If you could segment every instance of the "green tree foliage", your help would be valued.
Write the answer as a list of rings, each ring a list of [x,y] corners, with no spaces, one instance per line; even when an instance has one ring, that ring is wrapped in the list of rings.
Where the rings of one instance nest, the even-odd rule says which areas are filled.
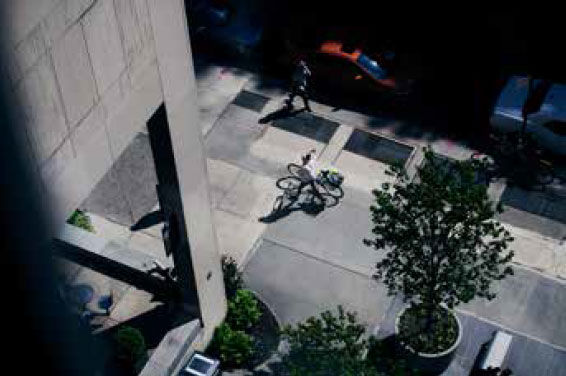
[[[243,288],[243,282],[242,273],[238,270],[238,266],[236,262],[233,258],[226,255],[222,255],[221,260],[222,268],[226,294],[228,299],[230,299],[235,296],[236,292]]]
[[[373,191],[375,202],[370,208],[373,222],[373,238],[364,240],[365,244],[385,253],[384,257],[376,266],[375,278],[382,281],[388,286],[390,294],[401,293],[407,301],[424,305],[431,312],[442,302],[451,308],[462,302],[467,302],[476,297],[492,299],[496,296],[491,289],[493,281],[502,279],[513,272],[508,265],[514,254],[506,249],[513,238],[494,217],[496,213],[502,211],[501,205],[494,206],[488,197],[486,186],[476,183],[477,166],[471,161],[449,162],[437,156],[429,148],[425,150],[425,163],[419,168],[415,179],[411,180],[403,169],[396,167],[391,169],[390,174],[397,178],[394,184],[383,184],[381,188]]]
[[[258,323],[261,316],[261,312],[257,301],[252,292],[248,290],[238,290],[233,298],[228,301],[228,311],[226,320],[231,327],[237,330],[248,330]]]
[[[93,226],[89,217],[86,213],[79,209],[76,209],[71,216],[67,221],[67,223],[83,229],[90,232],[94,233],[95,231]]]
[[[377,370],[365,357],[370,342],[363,337],[365,328],[357,322],[355,313],[345,311],[340,305],[337,314],[327,311],[323,312],[320,317],[310,317],[304,323],[299,323],[296,327],[288,326],[282,330],[282,338],[288,342],[288,350],[282,356],[284,368],[290,376],[328,376],[332,375],[353,376],[379,376]]]
[[[144,338],[142,334],[138,329],[127,326],[119,328],[115,335],[114,339],[116,346],[116,354],[117,358],[130,364],[134,365],[145,356],[146,346]]]
[[[241,330],[233,330],[227,323],[223,323],[216,329],[210,345],[210,350],[211,354],[218,356],[225,366],[242,366],[251,359],[254,351],[253,349],[254,345],[252,337]]]

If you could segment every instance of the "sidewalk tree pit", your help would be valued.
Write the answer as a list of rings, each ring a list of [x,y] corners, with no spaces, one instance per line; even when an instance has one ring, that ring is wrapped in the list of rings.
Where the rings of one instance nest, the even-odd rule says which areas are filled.
[[[494,282],[514,273],[509,265],[514,253],[506,248],[513,239],[510,234],[495,218],[495,214],[502,212],[502,205],[496,205],[489,199],[486,186],[476,183],[476,166],[470,161],[459,161],[449,162],[435,155],[431,148],[426,148],[424,161],[418,169],[414,179],[410,179],[403,168],[394,166],[387,173],[395,178],[394,183],[383,183],[380,189],[373,190],[374,202],[370,208],[373,223],[372,238],[363,240],[365,244],[384,254],[384,258],[377,263],[374,278],[386,284],[390,295],[401,293],[408,306],[397,320],[399,342],[419,354],[440,354],[454,346],[460,335],[457,318],[451,310],[459,304],[480,297],[490,300],[496,297],[491,288]]]

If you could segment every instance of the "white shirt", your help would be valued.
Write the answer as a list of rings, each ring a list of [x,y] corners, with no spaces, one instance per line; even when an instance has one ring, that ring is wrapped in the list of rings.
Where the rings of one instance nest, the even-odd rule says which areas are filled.
[[[300,170],[299,174],[299,178],[304,181],[307,182],[315,179],[316,178],[317,168],[316,163],[314,159],[312,159]]]

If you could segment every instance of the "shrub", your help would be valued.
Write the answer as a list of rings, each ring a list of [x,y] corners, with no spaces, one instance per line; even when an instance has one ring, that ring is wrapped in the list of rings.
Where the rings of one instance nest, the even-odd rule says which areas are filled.
[[[223,323],[216,329],[210,345],[210,352],[220,358],[220,360],[228,366],[240,366],[249,361],[253,354],[253,341],[251,336],[240,330],[233,330],[227,323]]]
[[[231,256],[223,255],[221,259],[223,275],[225,287],[225,291],[228,299],[230,299],[235,296],[236,292],[243,288],[243,282],[242,273],[238,270],[238,266],[236,262]]]
[[[146,349],[145,341],[141,332],[137,329],[132,327],[124,326],[117,331],[114,337],[114,340],[116,344],[116,354],[117,358],[130,364],[135,365],[139,361],[144,358]]]
[[[294,327],[288,326],[282,330],[282,335],[289,345],[288,351],[282,355],[284,368],[291,376],[300,375],[320,376],[333,375],[356,376],[376,376],[381,375],[370,361],[365,359],[365,355],[369,347],[369,341],[364,338],[365,327],[357,322],[355,313],[345,311],[340,305],[337,314],[327,311],[323,312],[320,317],[311,317]]]
[[[257,324],[261,316],[261,312],[257,301],[253,294],[248,290],[238,290],[233,298],[228,301],[228,311],[226,320],[231,327],[237,330],[247,330]]]
[[[67,223],[83,229],[90,232],[94,233],[95,232],[90,219],[88,215],[83,211],[79,209],[76,209],[71,216],[67,221]]]

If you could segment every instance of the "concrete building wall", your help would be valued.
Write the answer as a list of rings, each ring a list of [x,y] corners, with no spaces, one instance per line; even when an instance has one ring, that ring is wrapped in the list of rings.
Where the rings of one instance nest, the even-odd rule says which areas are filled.
[[[84,199],[138,132],[144,129],[147,121],[161,103],[165,101],[173,140],[186,220],[205,327],[213,327],[223,318],[226,309],[219,258],[211,216],[207,174],[196,104],[196,91],[183,0],[10,0],[5,6],[5,33],[2,47],[8,58],[3,64],[15,97],[19,102],[19,117],[25,125],[22,138],[42,184],[55,224],[62,224]],[[157,59],[156,50],[160,51],[161,57]]]
[[[86,196],[162,102],[163,98],[156,60],[151,24],[146,0],[13,0],[5,8],[6,23],[9,27],[5,42],[8,58],[6,68],[16,98],[20,101],[21,113],[19,117],[25,122],[25,138],[30,147],[56,223],[62,223]]]

